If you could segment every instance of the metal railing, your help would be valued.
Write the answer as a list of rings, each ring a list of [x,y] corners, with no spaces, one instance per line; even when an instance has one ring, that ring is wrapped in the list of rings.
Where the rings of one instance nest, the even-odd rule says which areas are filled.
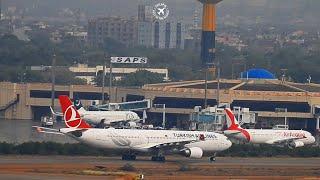
[[[11,107],[12,106],[18,103],[20,98],[19,94],[17,94],[16,98],[10,101],[5,105],[0,107],[0,111],[4,111]]]

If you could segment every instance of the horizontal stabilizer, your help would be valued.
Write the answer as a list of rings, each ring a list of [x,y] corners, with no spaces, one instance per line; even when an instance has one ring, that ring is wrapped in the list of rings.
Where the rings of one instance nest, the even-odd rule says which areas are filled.
[[[59,131],[60,130],[50,128],[46,128],[38,126],[33,126],[31,127],[39,133],[51,134],[64,135],[64,134]]]
[[[242,132],[238,130],[225,130],[224,133],[226,135],[234,135],[239,134]]]

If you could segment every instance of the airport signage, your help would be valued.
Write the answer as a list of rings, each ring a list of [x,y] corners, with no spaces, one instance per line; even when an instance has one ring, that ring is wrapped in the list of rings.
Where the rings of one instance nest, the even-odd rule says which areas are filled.
[[[164,20],[168,17],[170,13],[169,9],[167,5],[163,3],[160,3],[156,4],[153,8],[153,9],[152,13],[155,18],[159,20]]]
[[[145,57],[111,57],[111,63],[120,64],[146,64],[148,59]]]

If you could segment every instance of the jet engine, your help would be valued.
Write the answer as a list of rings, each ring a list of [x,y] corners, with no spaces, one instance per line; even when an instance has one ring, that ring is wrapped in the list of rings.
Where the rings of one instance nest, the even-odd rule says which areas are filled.
[[[304,143],[301,141],[294,141],[290,143],[289,144],[289,148],[295,148],[304,146]]]
[[[201,148],[197,147],[192,147],[184,150],[184,155],[187,157],[199,159],[202,158],[203,154],[203,150]]]
[[[137,123],[133,122],[128,122],[127,125],[129,127],[134,127],[132,128],[137,127]]]

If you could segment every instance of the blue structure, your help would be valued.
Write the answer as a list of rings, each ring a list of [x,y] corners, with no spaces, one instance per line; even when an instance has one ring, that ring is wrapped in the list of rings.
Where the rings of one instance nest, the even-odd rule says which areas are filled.
[[[273,74],[267,70],[265,69],[251,69],[247,71],[241,73],[241,78],[244,79],[276,79],[274,74]]]

